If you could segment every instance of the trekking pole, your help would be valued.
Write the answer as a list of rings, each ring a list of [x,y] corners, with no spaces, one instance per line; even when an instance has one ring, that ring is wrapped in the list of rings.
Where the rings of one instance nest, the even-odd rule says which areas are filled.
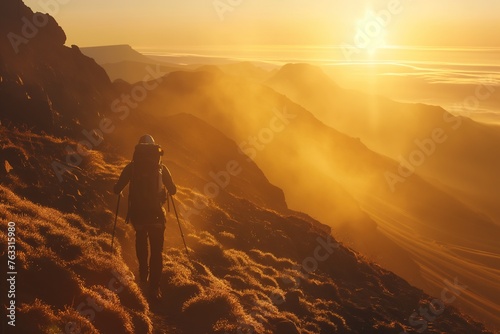
[[[170,196],[169,192],[168,194],[167,192],[167,209],[169,214],[170,212],[170,201],[168,200],[168,196]]]
[[[111,252],[114,253],[114,241],[115,233],[117,222],[117,221],[119,210],[120,201],[121,197],[121,192],[118,196],[116,212],[114,224],[112,236],[111,245]]]
[[[174,211],[178,224],[180,232],[185,248],[188,259],[190,260],[189,257],[189,253],[188,249],[183,232],[183,230],[182,230],[179,218],[174,201],[173,196],[169,194],[170,198],[171,198],[172,204]]]

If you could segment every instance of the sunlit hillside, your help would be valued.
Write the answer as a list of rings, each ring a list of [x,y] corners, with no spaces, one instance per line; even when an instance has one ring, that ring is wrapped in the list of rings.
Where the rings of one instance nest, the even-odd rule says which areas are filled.
[[[414,326],[405,320],[420,305],[430,305],[435,299],[338,243],[330,235],[330,228],[303,214],[288,210],[284,205],[282,193],[268,182],[255,165],[250,164],[221,195],[213,200],[196,191],[196,187],[210,181],[207,171],[192,164],[192,153],[206,157],[200,160],[210,164],[223,159],[222,147],[231,156],[238,152],[235,143],[201,121],[186,115],[163,118],[164,125],[133,118],[122,129],[121,138],[131,136],[144,125],[170,147],[167,163],[182,186],[176,200],[181,210],[192,208],[198,197],[207,205],[183,221],[191,258],[186,258],[174,219],[170,214],[166,232],[168,245],[165,251],[162,290],[168,297],[160,304],[148,305],[135,278],[136,265],[133,255],[132,229],[120,218],[117,233],[116,254],[109,254],[115,198],[107,192],[128,148],[119,146],[95,152],[84,159],[83,168],[67,175],[59,187],[51,187],[54,177],[49,167],[51,161],[64,155],[64,147],[75,142],[3,129],[2,134],[25,163],[19,165],[14,158],[7,158],[14,168],[2,179],[1,200],[2,230],[7,230],[7,221],[16,221],[18,250],[17,264],[21,279],[18,283],[18,329],[31,333],[52,333],[71,327],[90,333],[226,333],[247,330],[260,333],[308,333],[331,332],[360,333],[368,330],[378,333],[398,333],[405,329],[410,333],[424,325]],[[469,333],[484,333],[482,326],[459,314],[454,307],[448,307],[439,318],[425,326],[434,330],[450,328]],[[183,140],[188,123],[199,134],[219,143],[217,150],[207,151],[200,141],[190,142]],[[255,188],[247,198],[240,185],[250,177]],[[35,170],[38,182],[29,193],[25,187]],[[59,210],[34,203],[47,202]],[[91,196],[87,192],[102,193],[103,198]],[[20,198],[11,191],[22,194],[26,198]],[[39,289],[39,282],[44,282],[44,289]],[[36,168],[35,162],[34,157],[42,168]]]
[[[416,174],[395,185],[398,191],[393,190],[387,178],[388,173],[398,173],[399,162],[373,152],[359,140],[342,134],[320,122],[310,112],[265,86],[222,74],[216,71],[191,73],[179,72],[170,74],[156,91],[151,92],[143,104],[145,109],[155,115],[175,114],[179,111],[191,113],[206,120],[215,127],[228,134],[238,143],[242,151],[261,165],[271,181],[284,189],[289,204],[294,208],[310,212],[332,227],[341,239],[351,243],[354,247],[431,292],[438,293],[442,288],[442,281],[459,275],[466,281],[474,298],[460,300],[466,308],[491,319],[496,319],[495,311],[498,289],[496,285],[498,244],[496,238],[500,229],[490,218],[466,204],[442,184]],[[441,268],[443,251],[450,252],[454,262],[447,261],[446,269],[438,274],[432,267]],[[416,243],[429,251],[425,255],[417,254],[411,244]],[[412,112],[413,105],[402,111],[412,117],[420,111]],[[432,119],[437,108],[423,107]],[[475,274],[479,264],[485,273],[478,278]],[[467,250],[459,255],[452,253],[458,247]],[[478,260],[474,250],[484,254],[484,259]],[[444,249],[432,247],[434,243],[445,245]],[[430,245],[425,248],[423,240],[430,240]],[[297,71],[302,71],[305,66],[298,66]],[[410,241],[400,240],[405,235]],[[321,91],[324,86],[319,85],[317,89]]]

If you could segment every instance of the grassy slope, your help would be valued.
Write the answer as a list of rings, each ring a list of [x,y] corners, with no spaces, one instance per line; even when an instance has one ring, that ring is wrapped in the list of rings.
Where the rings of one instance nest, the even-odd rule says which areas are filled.
[[[19,302],[19,321],[31,333],[59,333],[69,321],[78,323],[87,332],[113,333],[120,332],[150,333],[152,321],[156,330],[185,333],[222,333],[248,329],[258,333],[312,333],[341,331],[345,333],[360,333],[369,330],[375,333],[398,333],[406,326],[409,330],[407,319],[419,305],[427,305],[431,298],[391,273],[367,262],[342,245],[323,261],[319,261],[317,270],[308,273],[302,265],[306,258],[314,256],[319,237],[326,239],[329,234],[328,229],[306,216],[282,209],[276,211],[259,207],[229,191],[208,202],[207,208],[184,223],[193,263],[189,263],[182,250],[177,228],[170,217],[166,235],[165,265],[162,289],[166,298],[148,313],[148,306],[129,269],[135,267],[130,227],[119,223],[119,236],[122,246],[119,257],[111,258],[107,252],[112,216],[108,209],[114,205],[113,196],[98,197],[90,192],[105,194],[105,189],[112,184],[122,160],[115,154],[93,152],[73,175],[74,179],[54,186],[55,177],[48,167],[54,157],[61,157],[68,142],[45,136],[2,130],[2,134],[39,164],[36,189],[28,196],[34,201],[40,200],[39,191],[46,190],[43,200],[60,207],[55,189],[71,187],[86,195],[75,199],[75,204],[85,197],[88,205],[65,208],[89,218],[85,220],[73,213],[65,213],[34,204],[29,199],[22,199],[2,186],[1,195],[2,231],[8,221],[16,221],[18,230]],[[481,327],[460,315],[451,307],[447,307],[444,313],[429,326],[445,331],[451,328],[456,332],[482,333]],[[2,182],[18,192],[26,191],[23,187],[32,170],[15,168]],[[93,324],[74,311],[89,296],[104,310],[95,313]],[[114,294],[108,287],[114,270],[127,278],[123,291]],[[181,185],[178,200],[179,207],[190,205],[194,191]],[[196,171],[181,159],[171,162],[181,166],[186,175],[179,175],[182,180]]]
[[[5,187],[0,186],[0,219],[2,232],[7,231],[7,222],[16,222],[16,247],[17,251],[16,268],[18,273],[16,285],[16,301],[18,309],[16,329],[18,333],[62,333],[73,326],[87,333],[150,333],[152,328],[148,305],[132,278],[132,274],[124,262],[109,254],[109,237],[98,229],[91,226],[80,217],[74,214],[64,214],[56,210],[38,205],[19,197]],[[6,247],[3,243],[1,253],[5,254]],[[119,290],[114,291],[109,288],[111,284]]]

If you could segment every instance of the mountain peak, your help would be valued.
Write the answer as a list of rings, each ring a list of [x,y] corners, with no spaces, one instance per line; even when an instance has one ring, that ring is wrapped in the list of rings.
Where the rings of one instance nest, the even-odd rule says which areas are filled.
[[[103,98],[111,83],[105,72],[92,60],[82,55],[77,46],[70,48],[65,46],[66,36],[63,30],[50,14],[35,13],[20,0],[9,0],[0,2],[0,79],[0,108],[2,112],[0,120],[13,124],[25,126],[39,130],[60,131],[89,121],[109,106],[109,102]]]
[[[86,47],[83,49],[92,50],[100,49],[104,48],[117,50],[126,51],[135,51],[130,44],[116,44],[114,45],[106,45],[98,46],[100,45]]]
[[[105,64],[115,63],[125,61],[131,61],[143,63],[154,63],[155,61],[133,49],[133,47],[129,45],[125,44],[121,44],[117,45],[108,45],[102,46],[82,47],[81,49],[82,53],[94,59],[98,63],[102,65]]]
[[[66,36],[63,30],[57,23],[53,17],[47,14],[37,12],[35,13],[20,0],[5,0],[0,3],[0,30],[1,32],[0,45],[1,54],[10,57],[17,55],[26,50],[32,50],[40,46],[55,45],[61,46],[65,44],[66,40]]]

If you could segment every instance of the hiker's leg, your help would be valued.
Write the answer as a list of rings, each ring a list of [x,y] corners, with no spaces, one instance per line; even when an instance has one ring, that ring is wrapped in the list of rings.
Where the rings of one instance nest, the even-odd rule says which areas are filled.
[[[141,282],[146,282],[148,277],[149,268],[148,267],[148,233],[146,229],[136,229],[136,252],[139,264],[139,273]]]
[[[162,255],[164,240],[164,232],[165,228],[161,225],[154,225],[149,230],[149,238],[151,247],[150,268],[150,287],[155,288],[159,287],[162,272],[163,262]]]

